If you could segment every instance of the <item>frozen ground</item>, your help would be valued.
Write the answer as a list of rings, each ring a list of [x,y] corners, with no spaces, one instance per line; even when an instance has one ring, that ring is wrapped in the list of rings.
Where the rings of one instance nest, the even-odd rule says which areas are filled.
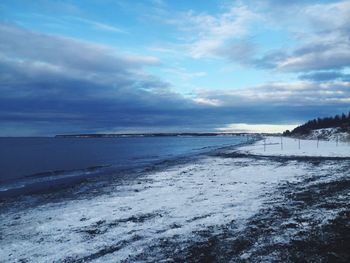
[[[240,148],[240,152],[244,153],[248,153],[256,155],[277,156],[298,156],[321,157],[350,157],[350,142],[323,141],[325,140],[307,140],[284,137],[276,137],[270,136],[251,145],[246,146]]]
[[[334,259],[343,262],[349,259],[348,246],[350,240],[349,227],[350,182],[348,177],[350,148],[338,147],[339,153],[331,145],[321,153],[322,158],[290,158],[297,155],[299,149],[287,150],[295,141],[285,141],[284,159],[278,152],[279,158],[271,158],[277,155],[279,138],[267,138],[265,152],[261,141],[251,146],[246,146],[236,151],[227,151],[214,154],[182,164],[174,165],[159,171],[154,170],[129,179],[113,180],[98,187],[76,193],[71,197],[59,198],[52,195],[42,195],[38,197],[28,197],[2,204],[0,216],[0,257],[3,262],[181,262],[265,262],[276,261],[293,262],[307,258],[317,263],[325,259]],[[313,156],[313,149],[305,147],[301,156]],[[315,143],[304,141],[306,146]],[[328,156],[343,158],[335,159]]]
[[[324,129],[320,129],[312,130],[309,135],[307,135],[305,139],[311,139],[315,140],[316,139],[320,139],[334,141],[339,140],[337,141],[349,142],[350,136],[350,134],[346,132],[341,132],[341,129],[339,128],[322,128]]]

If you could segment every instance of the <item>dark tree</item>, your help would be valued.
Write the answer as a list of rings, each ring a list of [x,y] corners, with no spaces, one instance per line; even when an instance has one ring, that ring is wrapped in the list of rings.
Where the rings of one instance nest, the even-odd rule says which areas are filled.
[[[343,114],[332,117],[319,118],[315,119],[309,121],[304,124],[297,127],[293,130],[292,131],[286,130],[283,134],[287,136],[292,135],[305,135],[309,134],[312,130],[326,128],[339,128],[343,132],[349,131],[350,129],[350,111],[347,116],[343,112]]]

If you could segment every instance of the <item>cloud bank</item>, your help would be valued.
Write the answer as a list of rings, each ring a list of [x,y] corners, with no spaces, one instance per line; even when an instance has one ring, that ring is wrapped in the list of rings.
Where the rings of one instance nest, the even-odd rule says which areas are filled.
[[[238,89],[234,83],[229,83],[233,87],[224,89],[217,86],[198,86],[188,95],[176,92],[177,88],[165,78],[151,73],[154,68],[187,82],[198,76],[207,76],[212,73],[200,70],[189,73],[180,64],[168,65],[158,55],[147,56],[129,52],[125,53],[113,46],[34,31],[12,24],[0,23],[0,135],[51,135],[61,133],[114,132],[207,131],[250,129],[244,125],[280,125],[297,124],[310,118],[325,116],[348,111],[350,103],[350,31],[348,26],[350,22],[350,6],[349,1],[324,3],[296,1],[290,4],[272,1],[254,1],[249,5],[241,2],[228,5],[217,14],[211,14],[193,11],[179,12],[171,16],[163,10],[159,12],[164,25],[182,33],[183,38],[178,38],[176,43],[168,43],[173,52],[195,60],[207,59],[218,60],[279,74],[288,74],[295,76],[283,81],[274,80]],[[264,30],[270,28],[292,32],[294,43],[286,48],[278,47],[267,48],[256,42],[251,29],[258,25]],[[123,35],[124,31],[113,25],[84,20],[84,23]],[[167,8],[165,3],[157,8]],[[304,28],[294,21],[300,21]]]

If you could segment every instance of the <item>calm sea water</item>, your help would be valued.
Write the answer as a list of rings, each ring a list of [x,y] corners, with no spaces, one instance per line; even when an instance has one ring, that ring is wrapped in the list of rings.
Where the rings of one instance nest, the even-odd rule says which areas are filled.
[[[225,146],[237,145],[246,139],[238,136],[180,137],[173,137],[133,137],[111,138],[0,138],[0,195],[15,191],[20,194],[22,189],[35,188],[36,186],[50,183],[51,186],[68,179],[85,177],[97,175],[106,169],[118,171],[119,170],[145,166],[164,160],[198,153]]]

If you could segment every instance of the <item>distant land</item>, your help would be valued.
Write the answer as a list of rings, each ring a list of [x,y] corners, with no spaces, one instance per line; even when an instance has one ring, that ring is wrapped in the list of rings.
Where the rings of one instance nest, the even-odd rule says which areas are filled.
[[[160,137],[181,136],[237,136],[246,134],[248,133],[133,133],[117,134],[113,134],[105,133],[103,134],[69,134],[57,135],[54,137],[61,138],[73,137],[76,138],[103,138],[108,137],[106,138],[115,137]]]
[[[199,136],[197,137],[204,136],[243,136],[252,135],[254,136],[262,134],[260,133],[246,133],[243,132],[239,133],[139,133],[111,134],[107,133],[101,134],[63,134],[57,135],[54,137],[59,138],[104,138],[125,137],[162,137],[181,136],[194,136],[192,137]]]

